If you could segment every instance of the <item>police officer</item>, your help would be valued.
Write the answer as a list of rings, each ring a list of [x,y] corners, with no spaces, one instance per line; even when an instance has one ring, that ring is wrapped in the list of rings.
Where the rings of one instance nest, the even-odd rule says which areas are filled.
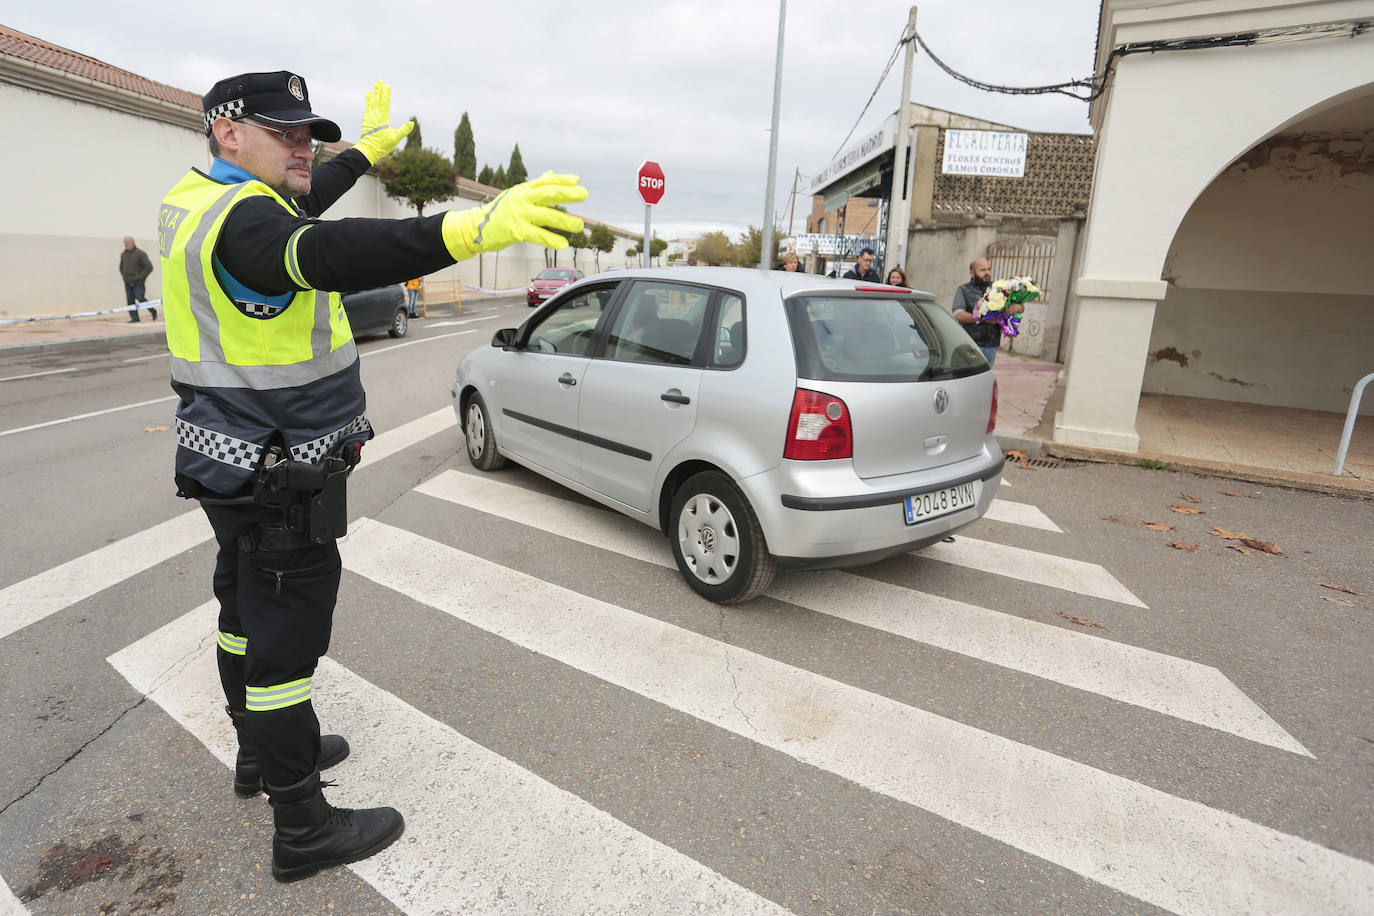
[[[312,111],[304,78],[281,71],[244,74],[219,81],[203,98],[204,122],[213,161],[208,173],[193,168],[166,194],[158,218],[172,387],[178,395],[176,473],[179,495],[199,499],[219,543],[212,587],[220,604],[216,650],[220,677],[239,744],[233,789],[246,798],[265,788],[274,813],[273,875],[285,882],[377,853],[401,835],[404,819],[392,807],[353,811],[332,807],[322,795],[319,770],[346,758],[350,747],[340,736],[322,736],[311,701],[313,673],[328,644],[342,565],[334,539],[345,527],[344,481],[373,431],[367,418],[356,347],[337,290],[364,289],[403,281],[520,240],[563,249],[567,239],[548,230],[581,231],[583,221],[552,207],[586,199],[576,176],[547,174],[509,189],[484,206],[415,219],[322,221],[317,218],[415,127],[389,125],[390,89],[380,80],[367,95],[359,143],[312,170],[320,141],[339,141],[340,127]]]

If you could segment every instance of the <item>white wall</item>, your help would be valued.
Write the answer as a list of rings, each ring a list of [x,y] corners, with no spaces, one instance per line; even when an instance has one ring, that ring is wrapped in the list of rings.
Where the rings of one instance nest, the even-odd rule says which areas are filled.
[[[161,277],[156,240],[157,210],[164,193],[191,167],[209,168],[207,140],[200,132],[0,83],[0,111],[11,129],[0,149],[0,265],[0,318],[58,315],[123,307],[125,290],[117,269],[124,235],[132,235],[155,266],[146,288],[149,299],[160,297]],[[432,276],[495,288],[521,288],[546,264],[543,247],[524,243],[443,269]],[[416,215],[412,207],[388,198],[375,178],[367,174],[325,214],[330,219],[353,217],[407,218]],[[601,266],[624,266],[627,241],[618,238],[616,251],[601,255]],[[478,201],[458,199],[427,208],[427,214],[475,206]],[[591,252],[579,252],[578,265],[590,273],[594,262]],[[558,263],[572,264],[567,252],[562,252]]]
[[[157,211],[161,198],[190,165],[207,166],[209,159],[204,138],[189,130],[0,83],[0,111],[9,127],[0,151],[0,271],[7,281],[0,285],[0,317],[58,314],[123,306],[125,290],[117,269],[124,235],[132,235],[155,264],[148,295],[160,287],[156,241]]]

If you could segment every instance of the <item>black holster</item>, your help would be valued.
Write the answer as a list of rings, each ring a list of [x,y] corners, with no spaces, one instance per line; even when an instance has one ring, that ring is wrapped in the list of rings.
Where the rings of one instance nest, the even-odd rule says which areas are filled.
[[[260,468],[255,478],[251,500],[254,504],[276,507],[282,512],[280,524],[258,526],[253,532],[240,538],[240,550],[293,550],[326,543],[344,535],[347,527],[346,482],[352,466],[342,458],[327,457],[316,463],[284,459]]]

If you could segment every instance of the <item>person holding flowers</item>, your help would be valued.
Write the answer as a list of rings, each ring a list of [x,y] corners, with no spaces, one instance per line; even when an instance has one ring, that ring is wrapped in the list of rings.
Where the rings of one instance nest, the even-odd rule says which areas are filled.
[[[973,260],[969,266],[970,280],[956,290],[952,307],[954,317],[960,322],[990,364],[994,363],[1005,325],[1014,337],[1014,325],[1010,319],[1017,319],[1025,307],[1020,301],[1003,301],[1003,308],[989,310],[986,299],[992,286],[990,261],[981,257]],[[991,316],[991,312],[998,312],[997,316]]]

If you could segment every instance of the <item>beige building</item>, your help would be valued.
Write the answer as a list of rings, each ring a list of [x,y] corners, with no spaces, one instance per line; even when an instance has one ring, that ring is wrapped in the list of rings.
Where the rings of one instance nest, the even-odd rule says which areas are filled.
[[[1093,141],[1089,135],[1036,132],[911,102],[908,181],[909,211],[908,239],[902,266],[912,287],[932,292],[942,303],[951,303],[954,290],[969,279],[968,264],[977,257],[989,257],[997,276],[1031,275],[1045,294],[1028,308],[1018,337],[1004,339],[1003,348],[1053,361],[1060,358],[1071,300],[1071,278],[1092,185]],[[874,236],[882,274],[896,264],[883,249],[895,152],[895,113],[885,125],[858,139],[813,180],[813,209],[808,232]],[[943,153],[950,130],[1011,134],[1025,139],[1024,170],[1021,176],[945,174]],[[837,216],[847,209],[842,227]]]
[[[124,306],[124,291],[117,269],[123,236],[132,235],[156,266],[146,288],[150,300],[160,295],[160,271],[156,254],[156,214],[163,195],[189,167],[208,168],[210,163],[198,94],[151,81],[95,59],[0,25],[0,108],[10,126],[22,125],[23,142],[0,143],[0,179],[5,206],[0,208],[0,273],[8,279],[0,288],[0,319],[88,312]],[[432,275],[426,292],[464,285],[506,289],[522,286],[550,260],[543,247],[523,243],[460,263]],[[364,217],[399,218],[415,215],[411,207],[387,197],[375,173],[368,173],[326,213],[329,218]],[[458,198],[442,206],[449,209],[473,206],[491,198],[498,190],[461,178]],[[617,247],[600,258],[602,267],[626,262],[624,250],[638,241],[638,235],[613,226]],[[580,252],[578,265],[589,271],[595,260],[593,251]],[[349,147],[345,142],[327,146],[324,157]],[[565,251],[559,263],[572,264]]]
[[[1356,381],[1374,370],[1374,41],[1374,0],[1312,0],[1308,2],[1104,0],[1100,24],[1096,70],[1112,67],[1106,90],[1090,108],[1097,146],[1095,178],[1076,287],[1078,305],[1069,342],[1064,403],[1053,430],[1057,442],[1132,451],[1141,445],[1136,420],[1143,392],[1344,413]],[[1374,398],[1365,398],[1364,415],[1374,414]]]

